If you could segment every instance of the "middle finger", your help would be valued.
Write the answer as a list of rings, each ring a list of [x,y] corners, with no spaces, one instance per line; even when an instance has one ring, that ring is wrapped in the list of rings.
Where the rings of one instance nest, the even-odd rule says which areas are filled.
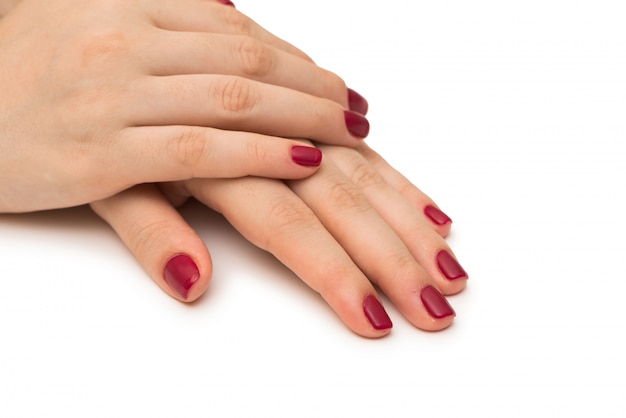
[[[316,65],[308,60],[249,36],[196,32],[180,32],[159,30],[155,34],[153,40],[145,51],[144,61],[148,66],[148,71],[153,75],[206,74],[221,74],[241,76],[266,83],[283,86],[316,96],[327,98],[347,107],[348,91],[344,81],[337,75]]]

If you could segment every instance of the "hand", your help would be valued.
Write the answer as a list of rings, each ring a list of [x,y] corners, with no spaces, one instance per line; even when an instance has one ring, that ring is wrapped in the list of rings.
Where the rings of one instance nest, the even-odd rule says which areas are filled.
[[[348,111],[348,89],[339,77],[314,65],[303,53],[263,29],[232,7],[210,1],[173,0],[155,1],[110,0],[105,2],[61,0],[50,2],[23,0],[0,21],[0,171],[0,212],[21,212],[77,205],[108,197],[135,184],[188,179],[196,177],[234,177],[253,175],[295,179],[313,174],[320,157],[318,150],[295,148],[300,143],[277,137],[300,138],[352,146],[367,135],[367,120],[355,112]]]
[[[156,283],[172,296],[184,301],[195,300],[205,291],[211,276],[211,259],[203,242],[174,208],[191,195],[220,213],[251,242],[274,255],[328,302],[344,323],[357,334],[368,337],[381,337],[389,332],[392,324],[378,297],[374,284],[383,291],[411,323],[424,330],[440,330],[452,324],[455,313],[442,294],[454,294],[464,289],[468,277],[443,238],[450,232],[451,221],[433,202],[366,145],[362,144],[356,149],[334,146],[322,146],[326,157],[318,173],[307,179],[284,182],[278,180],[250,177],[239,179],[198,179],[155,186],[145,185],[122,193],[107,200],[93,203],[92,208],[113,227]]]

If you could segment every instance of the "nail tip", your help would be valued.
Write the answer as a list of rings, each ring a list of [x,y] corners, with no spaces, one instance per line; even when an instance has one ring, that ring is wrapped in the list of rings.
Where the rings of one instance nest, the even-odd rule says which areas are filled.
[[[468,280],[468,274],[454,257],[445,250],[441,250],[437,255],[437,264],[440,271],[448,280],[456,280],[464,278]]]
[[[348,87],[348,98],[349,106],[350,110],[361,114],[366,115],[369,109],[369,105],[367,101],[364,97],[354,90]]]
[[[231,7],[235,7],[234,3],[232,1],[228,0],[216,0],[220,3],[224,5],[231,6]]]
[[[372,295],[368,295],[363,302],[363,311],[366,317],[374,329],[379,330],[387,330],[392,328],[393,324],[391,320],[380,301],[376,297]]]
[[[423,288],[420,296],[422,303],[430,316],[436,319],[441,319],[452,316],[456,316],[456,313],[447,300],[437,289],[430,285]]]
[[[438,208],[434,206],[430,205],[425,207],[424,214],[434,223],[441,226],[445,225],[449,223],[452,224],[452,219],[446,214]]]
[[[370,129],[370,125],[368,120],[362,115],[356,112],[349,110],[345,110],[344,113],[346,127],[351,134],[356,137],[361,139],[367,137],[369,133]]]
[[[322,152],[318,148],[305,146],[296,146],[291,147],[291,157],[293,162],[301,166],[316,167],[320,165],[322,161]]]
[[[163,275],[164,280],[172,290],[183,299],[187,299],[192,288],[200,279],[200,272],[195,262],[188,256],[184,254],[178,254],[169,259],[165,267]]]

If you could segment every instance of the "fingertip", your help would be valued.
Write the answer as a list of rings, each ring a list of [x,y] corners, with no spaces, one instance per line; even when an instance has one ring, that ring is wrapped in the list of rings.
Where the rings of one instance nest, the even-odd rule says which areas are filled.
[[[112,226],[124,243],[131,251],[139,263],[158,286],[169,295],[184,302],[190,302],[199,298],[207,289],[212,272],[212,261],[205,243],[172,205],[155,185],[148,184],[131,188],[112,197],[92,204],[94,211]]]
[[[370,294],[365,297],[363,303],[363,312],[373,328],[377,331],[389,332],[393,326],[393,324],[388,314],[381,303],[376,296]]]
[[[348,96],[349,108],[350,110],[361,114],[365,116],[368,111],[369,105],[366,99],[361,95],[354,90],[348,87]]]
[[[456,312],[449,303],[446,298],[437,288],[432,285],[426,285],[419,291],[419,297],[421,304],[418,315],[415,318],[414,325],[425,331],[439,331],[447,328],[451,326],[456,316]]]
[[[166,292],[182,302],[191,302],[197,300],[207,289],[210,279],[212,271],[212,265],[210,258],[200,265],[193,258],[186,254],[179,253],[168,259],[163,270],[162,278],[167,287]]]
[[[217,2],[222,4],[225,5],[230,6],[234,8],[235,8],[235,4],[232,1],[228,0],[217,0]]]
[[[450,233],[452,225],[452,219],[440,209],[433,205],[425,205],[423,212],[425,216],[440,236],[445,237]]]
[[[309,146],[299,145],[295,145],[291,147],[290,154],[292,161],[298,165],[306,167],[319,167],[321,164],[323,156],[321,150],[315,147]]]
[[[385,309],[383,304],[373,290],[363,289],[363,292],[355,291],[355,289],[348,289],[347,291],[341,292],[337,290],[325,296],[326,301],[337,314],[343,323],[354,333],[362,337],[375,339],[384,337],[390,334],[393,327],[393,323]]]

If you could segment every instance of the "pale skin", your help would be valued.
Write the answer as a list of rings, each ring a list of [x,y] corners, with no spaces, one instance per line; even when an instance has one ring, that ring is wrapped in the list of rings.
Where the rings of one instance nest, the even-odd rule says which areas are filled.
[[[252,175],[290,179],[310,176],[317,166],[298,164],[292,157],[292,148],[303,144],[285,138],[303,137],[322,142],[354,146],[366,135],[366,120],[338,104],[348,92],[341,78],[290,52],[296,49],[278,39],[232,8],[215,2],[193,0],[129,1],[23,0],[0,20],[0,164],[3,173],[0,183],[0,212],[22,212],[73,206],[105,198],[134,185],[149,182]],[[270,57],[272,68],[266,65],[265,57]]]
[[[356,334],[372,338],[382,337],[391,331],[391,323],[385,320],[377,289],[384,292],[410,322],[420,329],[435,331],[451,326],[455,315],[443,296],[460,292],[466,286],[467,274],[454,274],[452,279],[441,261],[441,254],[457,262],[444,238],[450,231],[451,221],[437,209],[436,204],[360,140],[345,130],[341,117],[334,118],[338,125],[326,136],[315,122],[302,131],[270,118],[274,109],[268,106],[262,117],[243,117],[239,108],[231,113],[227,122],[212,119],[210,126],[230,134],[231,130],[281,141],[280,137],[310,138],[323,152],[324,158],[315,175],[274,176],[291,179],[285,181],[268,178],[242,176],[249,173],[229,176],[193,172],[197,175],[152,180],[165,182],[135,186],[101,199],[91,199],[91,207],[112,226],[155,282],[170,296],[186,302],[196,300],[206,290],[212,275],[212,260],[204,243],[175,209],[191,195],[223,215],[251,242],[274,255],[324,298],[342,321]],[[309,69],[311,77],[322,81],[298,84],[297,78],[270,71],[263,74],[276,87],[286,89],[300,100],[296,92],[314,99],[332,114],[355,105],[348,103],[345,85],[341,79],[315,66],[305,54],[263,30],[249,30],[239,26],[244,35],[273,48],[271,62],[281,58],[283,63]],[[167,272],[172,259],[192,260],[195,276],[183,293],[173,284]],[[209,7],[202,16],[196,12],[177,15],[173,28],[191,24],[204,26]],[[223,73],[259,82],[258,71],[241,74],[241,67],[235,64],[222,69]],[[220,5],[232,15],[243,16],[234,9]],[[211,2],[190,2],[190,4],[214,7]],[[204,114],[189,123],[205,123]],[[364,114],[368,106],[359,103],[358,110]],[[312,92],[311,84],[325,87]],[[173,17],[175,7],[164,14]],[[194,109],[187,107],[181,116]]]

